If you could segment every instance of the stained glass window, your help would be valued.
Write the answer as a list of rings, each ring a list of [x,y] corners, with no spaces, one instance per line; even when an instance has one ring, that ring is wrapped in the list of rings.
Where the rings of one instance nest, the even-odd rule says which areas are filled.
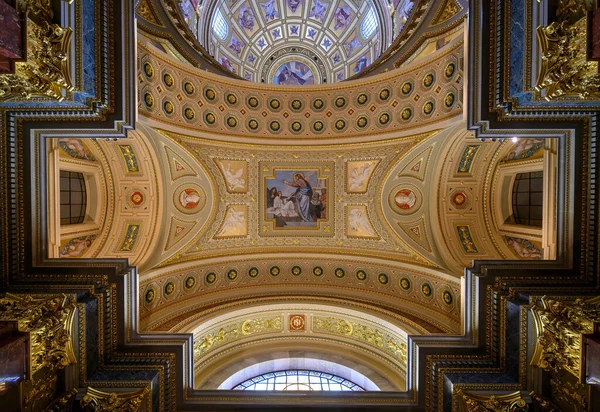
[[[213,25],[213,30],[216,36],[221,40],[225,40],[228,34],[228,29],[229,31],[228,25],[224,17],[218,8],[214,16]]]
[[[348,380],[338,376],[323,372],[308,370],[287,370],[281,371],[266,373],[247,380],[235,386],[234,390],[297,391],[364,391],[364,388]]]
[[[373,8],[369,8],[369,9],[362,21],[360,27],[361,35],[365,40],[370,38],[376,30],[378,25],[377,22],[377,18],[375,12]]]

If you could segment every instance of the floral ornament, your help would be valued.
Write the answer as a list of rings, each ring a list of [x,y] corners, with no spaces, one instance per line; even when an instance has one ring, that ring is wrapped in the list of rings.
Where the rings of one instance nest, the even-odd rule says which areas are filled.
[[[251,276],[249,277],[254,278],[258,276],[259,275],[259,271],[258,268],[254,267],[253,267],[248,270],[248,276]]]
[[[409,290],[411,287],[411,283],[409,279],[405,277],[401,279],[399,283],[401,288],[404,290]]]
[[[340,57],[339,53],[337,53],[333,56],[333,60],[334,64],[336,64],[340,62],[341,60],[341,55]]]
[[[316,276],[322,276],[324,272],[322,268],[318,266],[313,268],[313,274]]]
[[[321,46],[325,48],[326,49],[327,49],[332,45],[331,41],[327,38],[325,38],[322,43]]]
[[[266,47],[267,44],[266,43],[264,39],[262,37],[257,43],[257,44],[261,49],[265,47]]]
[[[363,281],[367,279],[367,273],[363,270],[359,270],[356,272],[356,276],[359,281]]]

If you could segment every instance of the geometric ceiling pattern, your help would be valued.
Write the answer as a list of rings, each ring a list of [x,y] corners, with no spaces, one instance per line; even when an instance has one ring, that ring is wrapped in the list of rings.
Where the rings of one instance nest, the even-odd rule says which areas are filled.
[[[407,0],[396,2],[395,7],[372,0],[361,1],[351,0],[285,0],[245,1],[240,2],[217,0],[197,6],[194,0],[185,0],[178,5],[189,27],[202,46],[227,70],[247,80],[262,83],[289,85],[307,85],[342,81],[362,71],[378,58],[402,29],[413,10],[413,3]]]

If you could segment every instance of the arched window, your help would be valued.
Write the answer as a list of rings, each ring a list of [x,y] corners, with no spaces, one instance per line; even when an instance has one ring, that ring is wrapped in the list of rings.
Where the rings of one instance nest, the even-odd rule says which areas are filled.
[[[378,27],[377,18],[374,10],[371,6],[366,14],[361,23],[360,29],[361,35],[365,40],[370,38],[374,33]]]
[[[327,373],[309,370],[287,370],[281,371],[266,373],[247,380],[234,387],[233,390],[256,390],[279,391],[364,391],[364,388],[346,379]]]
[[[86,186],[83,173],[60,170],[60,217],[61,225],[65,225],[83,223],[85,218],[86,210]]]
[[[536,172],[518,173],[515,178],[512,194],[512,219],[515,224],[531,226],[542,227],[543,201],[543,172],[537,170]]]
[[[213,19],[213,23],[212,25],[213,31],[217,37],[221,40],[225,40],[227,38],[229,27],[223,15],[219,9],[217,9]]]

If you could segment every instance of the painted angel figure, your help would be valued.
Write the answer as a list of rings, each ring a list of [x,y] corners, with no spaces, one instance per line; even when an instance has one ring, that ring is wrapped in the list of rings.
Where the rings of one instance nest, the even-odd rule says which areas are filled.
[[[303,0],[287,0],[287,3],[288,7],[292,13],[295,13],[297,9],[300,5],[302,1]]]
[[[241,178],[243,171],[243,167],[236,171],[232,171],[230,163],[227,163],[226,168],[224,168],[224,172],[229,189],[232,191],[238,188],[244,189],[245,185],[245,179]]]
[[[358,168],[353,168],[351,172],[348,177],[349,190],[356,190],[362,187],[365,180],[368,177],[371,170],[374,167],[375,163],[365,163],[362,167]]]
[[[255,16],[253,10],[244,3],[240,8],[238,22],[244,29],[251,31],[254,29],[255,20]]]
[[[276,9],[275,4],[275,0],[269,0],[261,4],[260,2],[260,4],[264,10],[265,16],[264,16],[266,21],[269,21],[269,19],[275,19],[279,17],[279,15]]]
[[[314,0],[314,5],[311,9],[309,17],[310,17],[323,21],[324,19],[327,8],[327,6],[325,3],[318,0]]]
[[[243,233],[245,230],[245,211],[241,210],[230,209],[221,229],[218,235],[224,235],[232,233]]]
[[[367,216],[365,216],[361,210],[357,208],[354,208],[349,211],[348,221],[349,227],[353,230],[357,232],[363,232],[370,236],[374,236],[373,231],[369,224]]]

